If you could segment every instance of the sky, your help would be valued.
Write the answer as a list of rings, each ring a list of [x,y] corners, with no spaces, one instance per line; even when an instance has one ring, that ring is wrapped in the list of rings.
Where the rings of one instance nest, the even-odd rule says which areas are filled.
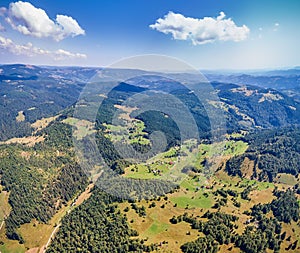
[[[300,65],[300,51],[299,47],[300,35],[300,0],[244,0],[240,1],[232,0],[126,0],[78,0],[74,1],[48,0],[12,1],[0,0],[0,64],[21,63],[40,65],[107,66],[123,58],[146,54],[159,54],[174,57],[184,61],[198,69],[270,69],[291,67]]]

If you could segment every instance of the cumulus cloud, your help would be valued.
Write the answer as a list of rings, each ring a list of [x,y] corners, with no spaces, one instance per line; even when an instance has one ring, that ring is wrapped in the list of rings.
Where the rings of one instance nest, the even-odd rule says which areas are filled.
[[[36,47],[31,43],[29,43],[22,45],[14,43],[11,39],[0,36],[0,49],[3,49],[12,53],[16,55],[25,55],[30,57],[37,56],[47,56],[52,58],[56,60],[77,59],[75,58],[82,59],[87,58],[86,54],[74,53],[60,49],[55,51],[51,51],[43,49]]]
[[[72,59],[77,58],[81,58],[83,59],[88,57],[84,54],[78,53],[73,53],[62,49],[58,49],[60,50],[55,51],[53,55],[54,55],[54,59],[57,60]]]
[[[61,15],[57,15],[55,20],[50,19],[46,12],[42,8],[37,8],[30,3],[26,2],[19,1],[10,4],[8,9],[2,8],[0,10],[0,15],[4,16],[7,23],[14,29],[25,35],[28,35],[40,38],[47,37],[51,37],[56,41],[60,41],[68,37],[74,37],[80,35],[84,35],[85,32],[80,26],[76,20],[69,16]]]
[[[235,23],[231,18],[225,18],[226,16],[224,12],[220,12],[219,16],[217,18],[209,17],[205,17],[201,19],[186,17],[181,14],[170,12],[162,18],[157,19],[155,24],[150,25],[150,29],[151,28],[166,34],[171,34],[174,39],[179,40],[191,40],[194,45],[210,43],[217,41],[233,41],[238,42],[244,40],[248,37],[250,31],[248,27],[245,25],[239,27]]]

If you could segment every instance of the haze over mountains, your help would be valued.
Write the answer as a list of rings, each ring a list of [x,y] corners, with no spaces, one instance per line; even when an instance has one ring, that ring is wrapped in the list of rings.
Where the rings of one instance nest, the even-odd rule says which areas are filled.
[[[1,122],[2,128],[0,139],[5,140],[14,136],[21,136],[25,134],[30,134],[31,130],[29,124],[43,117],[52,116],[75,103],[86,82],[96,74],[97,69],[93,68],[77,67],[43,67],[24,65],[2,65],[0,69],[1,90],[0,91]],[[292,70],[277,71],[262,73],[259,75],[222,75],[208,74],[207,77],[212,82],[213,86],[218,92],[225,114],[231,109],[232,114],[226,116],[231,118],[229,128],[233,128],[239,125],[248,128],[258,127],[281,126],[288,125],[292,123],[299,123],[299,103],[298,105],[300,90],[300,71],[296,68]],[[195,76],[192,74],[180,74],[180,79],[192,80]],[[144,71],[132,70],[122,70],[134,72],[138,76],[145,73],[159,75],[159,73],[148,73]],[[23,120],[15,120],[20,112],[25,116]],[[179,74],[170,74],[170,76],[176,80]],[[117,78],[122,72],[114,70]]]

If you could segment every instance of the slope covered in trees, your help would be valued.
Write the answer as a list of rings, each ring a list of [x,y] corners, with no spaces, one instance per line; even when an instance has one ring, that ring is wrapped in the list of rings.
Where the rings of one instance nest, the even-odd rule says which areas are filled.
[[[130,238],[137,235],[137,232],[131,229],[128,224],[127,219],[118,211],[117,204],[120,200],[107,194],[95,189],[91,197],[80,206],[73,211],[71,215],[67,216],[63,219],[62,224],[52,243],[46,252],[48,253],[69,252],[101,252],[105,253],[118,252],[149,252],[155,249],[155,245],[145,246],[142,241]]]
[[[76,194],[84,189],[87,184],[87,178],[75,160],[74,155],[70,148],[71,146],[71,129],[69,126],[56,121],[38,134],[45,137],[45,141],[37,144],[32,147],[28,147],[17,144],[0,146],[1,153],[0,166],[1,182],[3,189],[9,192],[9,200],[12,210],[5,221],[6,232],[7,238],[23,242],[22,236],[17,232],[17,228],[21,225],[30,222],[34,219],[44,223],[48,221],[62,205],[69,201]]]
[[[243,140],[249,143],[249,147],[246,152],[242,155],[234,157],[227,162],[226,169],[230,175],[237,175],[242,176],[242,167],[245,160],[246,159],[253,161],[254,166],[248,169],[252,171],[252,177],[261,180],[273,181],[278,173],[286,173],[294,175],[299,175],[300,149],[300,130],[297,128],[285,128],[283,129],[275,129],[257,132],[241,138]]]

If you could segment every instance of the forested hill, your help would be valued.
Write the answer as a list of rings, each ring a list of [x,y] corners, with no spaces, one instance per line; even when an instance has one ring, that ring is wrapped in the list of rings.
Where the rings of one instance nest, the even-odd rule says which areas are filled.
[[[299,124],[300,120],[300,104],[286,95],[273,89],[267,88],[269,89],[262,88],[255,86],[247,86],[245,85],[241,86],[234,84],[212,83],[214,88],[218,93],[222,107],[226,113],[227,123],[228,128],[236,130],[240,128],[247,130],[257,128],[267,128],[288,126],[290,125]]]
[[[299,101],[300,101],[300,71],[299,67],[291,69],[283,70],[263,71],[250,73],[244,74],[246,73],[225,73],[221,74],[217,73],[208,73],[207,78],[211,81],[216,81],[226,83],[234,83],[240,85],[251,85],[258,86],[264,88],[270,88],[275,89],[288,95],[293,97]]]
[[[0,70],[0,141],[14,137],[18,137],[31,134],[32,130],[31,124],[38,119],[55,115],[62,110],[68,107],[76,102],[80,93],[87,82],[99,69],[92,68],[70,67],[40,67],[28,65],[1,65]],[[299,124],[300,118],[300,110],[299,103],[292,98],[274,90],[261,88],[254,86],[247,86],[231,84],[217,83],[212,83],[213,87],[217,92],[221,103],[213,106],[220,106],[225,114],[228,131],[235,131],[241,129],[265,128],[287,126],[293,124]],[[131,84],[126,87],[143,85],[142,89],[153,89],[157,91],[169,92],[171,90],[173,95],[180,99],[184,103],[188,106],[194,117],[201,127],[200,131],[204,131],[208,126],[205,122],[206,113],[197,104],[195,98],[185,89],[180,89],[176,81],[167,81],[163,78],[159,78],[159,73],[155,73],[155,78],[151,77],[141,76],[147,72],[137,70],[111,70],[110,74],[118,78],[126,75],[128,71],[132,74],[140,76],[137,83]],[[196,77],[188,74],[181,74],[179,79],[187,81],[192,80]],[[176,80],[178,74],[171,75],[171,77]],[[123,93],[128,91],[122,90]]]
[[[34,220],[43,224],[48,223],[53,216],[55,214],[72,199],[86,188],[88,181],[87,177],[80,167],[72,150],[72,131],[71,126],[63,123],[59,120],[54,120],[48,127],[35,134],[28,146],[17,142],[13,144],[0,145],[0,159],[1,191],[9,192],[8,201],[11,211],[6,211],[1,219],[5,218],[5,233],[7,238],[11,240],[17,240],[21,243],[24,243],[24,237],[29,235],[25,233],[20,233],[20,226],[29,223]],[[3,209],[5,203],[1,202]]]
[[[272,182],[277,177],[279,173],[286,173],[295,176],[299,175],[300,169],[299,165],[300,163],[300,128],[285,128],[281,129],[276,129],[261,131],[256,133],[250,134],[245,137],[239,138],[242,140],[250,144],[245,154],[234,157],[227,162],[226,169],[230,175],[237,175],[244,177],[246,174],[252,178]]]
[[[30,134],[32,130],[30,124],[38,119],[55,115],[62,110],[76,102],[81,90],[88,79],[95,74],[95,69],[87,68],[55,68],[39,67],[28,65],[1,65],[0,70],[0,140],[5,140],[14,137],[18,137]]]

